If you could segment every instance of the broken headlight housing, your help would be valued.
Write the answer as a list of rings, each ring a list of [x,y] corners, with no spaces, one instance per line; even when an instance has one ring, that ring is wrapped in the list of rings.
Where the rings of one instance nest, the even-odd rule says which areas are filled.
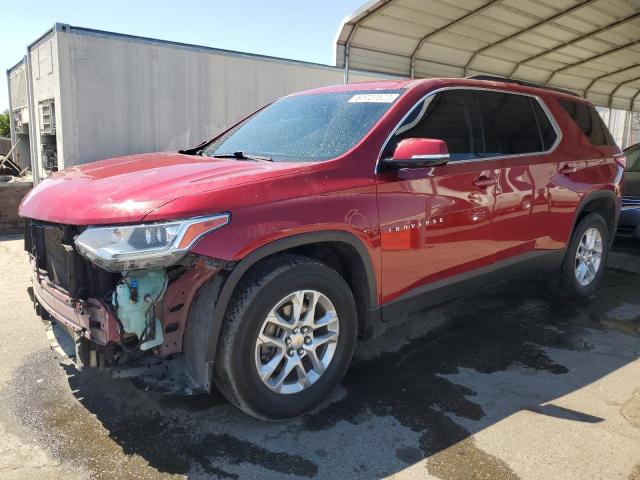
[[[159,223],[132,225],[121,225],[102,227],[88,227],[75,240],[76,248],[81,255],[108,271],[117,272],[136,270],[155,267],[165,267],[173,264],[185,255],[188,251],[202,236],[227,224],[230,220],[230,213],[223,213],[218,215]]]

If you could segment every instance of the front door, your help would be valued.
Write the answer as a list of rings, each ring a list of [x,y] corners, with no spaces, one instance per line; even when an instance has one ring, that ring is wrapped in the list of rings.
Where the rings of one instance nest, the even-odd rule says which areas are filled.
[[[441,92],[427,98],[416,106],[384,150],[383,156],[391,156],[398,141],[407,138],[436,138],[446,141],[450,154],[450,161],[446,165],[428,169],[407,169],[379,174],[378,198],[381,232],[382,290],[384,303],[411,297],[472,270],[489,265],[495,260],[496,244],[491,235],[491,223],[494,210],[498,170],[494,169],[493,162],[477,158],[484,151],[478,112],[472,91],[454,89]]]

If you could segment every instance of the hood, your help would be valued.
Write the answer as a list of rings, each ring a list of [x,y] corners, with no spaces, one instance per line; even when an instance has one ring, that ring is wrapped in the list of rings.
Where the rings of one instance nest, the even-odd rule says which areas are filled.
[[[155,153],[129,156],[106,160],[67,169],[49,176],[29,192],[22,202],[19,212],[21,216],[48,222],[76,225],[87,225],[140,222],[149,212],[181,197],[271,178],[299,169],[303,163],[277,163],[230,160],[170,153]]]

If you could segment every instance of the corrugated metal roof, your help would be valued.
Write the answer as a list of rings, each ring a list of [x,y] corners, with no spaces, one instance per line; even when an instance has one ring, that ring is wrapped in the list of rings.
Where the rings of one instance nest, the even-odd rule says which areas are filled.
[[[397,75],[404,75],[417,78],[446,76],[453,77],[487,74],[519,79],[571,90],[584,96],[597,105],[640,112],[640,0],[372,0],[343,21],[337,33],[335,57],[337,66]]]

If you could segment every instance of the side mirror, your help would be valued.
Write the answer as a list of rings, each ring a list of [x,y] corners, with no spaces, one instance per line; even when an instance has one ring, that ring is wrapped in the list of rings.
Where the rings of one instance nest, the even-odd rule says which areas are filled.
[[[448,162],[449,158],[448,148],[445,142],[439,139],[413,138],[401,140],[397,146],[392,157],[387,159],[383,159],[381,163],[385,169],[392,170],[396,170],[402,168],[426,168],[444,165]]]

